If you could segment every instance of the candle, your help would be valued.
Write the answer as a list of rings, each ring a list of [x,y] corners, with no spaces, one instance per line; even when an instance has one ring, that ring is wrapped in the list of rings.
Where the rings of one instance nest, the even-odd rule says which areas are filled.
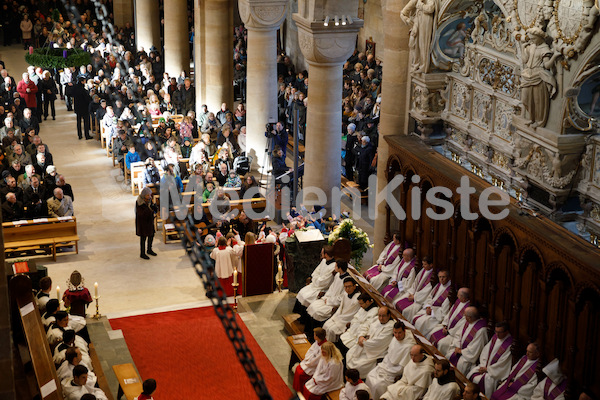
[[[34,50],[33,46],[29,46],[29,53],[30,55],[33,54],[33,50]]]
[[[61,299],[60,296],[60,288],[58,285],[56,288],[57,294],[57,298],[59,301],[59,303]]]
[[[283,278],[282,271],[282,265],[280,262],[278,265],[278,279],[282,279]]]
[[[233,283],[234,285],[238,283],[238,274],[237,269],[234,269],[233,276]]]
[[[66,60],[67,56],[67,50],[63,50],[63,58],[65,58]]]
[[[98,297],[98,284],[96,281],[94,284],[94,289],[95,297]]]

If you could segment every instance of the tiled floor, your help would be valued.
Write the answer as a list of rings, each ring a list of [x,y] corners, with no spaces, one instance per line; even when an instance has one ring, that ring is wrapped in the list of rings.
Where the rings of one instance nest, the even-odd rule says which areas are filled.
[[[59,257],[58,261],[44,260],[37,262],[46,266],[55,284],[64,289],[66,280],[74,269],[79,269],[89,286],[98,281],[100,293],[100,312],[109,318],[210,305],[200,282],[185,254],[178,244],[163,244],[157,234],[154,243],[158,256],[148,261],[139,259],[139,239],[135,236],[134,213],[135,197],[131,195],[131,188],[124,184],[123,177],[96,140],[78,140],[75,127],[76,119],[73,113],[67,112],[64,102],[57,100],[57,121],[48,120],[42,124],[40,136],[49,147],[59,171],[73,187],[75,198],[74,204],[80,239],[79,254]],[[292,387],[288,369],[290,353],[283,330],[282,315],[291,313],[295,295],[284,292],[241,299],[239,309],[240,315],[256,340],[286,382]],[[117,384],[110,365],[132,361],[123,338],[116,332],[111,332],[107,318],[103,317],[100,321],[89,320],[89,330],[102,362],[107,377],[116,396]],[[18,81],[27,66],[24,60],[24,51],[19,47],[1,48],[0,58],[6,62],[10,74]],[[356,221],[372,238],[372,221]],[[369,251],[363,263],[368,265],[372,257]]]

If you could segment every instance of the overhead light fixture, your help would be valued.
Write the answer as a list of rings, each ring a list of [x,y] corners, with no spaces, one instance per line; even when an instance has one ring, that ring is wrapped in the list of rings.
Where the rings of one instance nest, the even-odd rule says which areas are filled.
[[[330,17],[328,16],[327,15],[324,21],[324,26],[327,27],[329,23]]]
[[[353,20],[351,16],[346,16],[346,18],[349,26],[350,25],[353,23]]]
[[[342,15],[341,22],[342,20],[342,25],[346,25],[347,21],[346,23],[346,16],[344,15]]]
[[[335,19],[335,26],[339,26],[339,18],[336,14]]]

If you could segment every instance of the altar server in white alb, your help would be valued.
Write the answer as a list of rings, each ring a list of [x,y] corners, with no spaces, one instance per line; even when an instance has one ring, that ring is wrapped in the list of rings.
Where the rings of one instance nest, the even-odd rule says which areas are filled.
[[[487,398],[491,397],[499,382],[505,380],[510,372],[512,360],[511,347],[513,339],[509,331],[509,326],[507,322],[497,322],[495,328],[495,333],[490,341],[483,347],[479,360],[479,364],[473,367],[467,375],[468,379],[479,386],[480,390],[484,393]]]
[[[403,313],[407,319],[411,320],[417,329],[427,338],[439,323],[440,325],[450,309],[451,303],[449,299],[449,295],[452,290],[452,284],[448,271],[442,270],[438,274],[439,283],[435,286],[430,294],[421,308],[417,310],[414,308],[416,304],[406,309]],[[410,315],[414,315],[410,319],[409,318]]]
[[[366,383],[369,387],[374,400],[379,400],[380,396],[386,391],[388,386],[394,383],[395,380],[402,375],[404,368],[410,360],[410,351],[413,346],[417,344],[412,331],[406,329],[403,321],[397,321],[394,325],[393,333],[394,337],[390,343],[387,353],[381,362],[369,372],[366,379]]]
[[[370,325],[377,320],[378,314],[378,309],[377,305],[368,293],[362,293],[358,298],[359,305],[361,307],[354,316],[350,323],[350,325],[345,332],[341,334],[340,338],[337,344],[344,357],[349,348],[355,344],[360,336],[366,336],[368,332]]]
[[[340,392],[339,396],[339,400],[356,400],[356,392],[360,390],[365,390],[370,393],[369,388],[360,378],[358,370],[354,369],[347,369],[344,375],[346,382],[344,387]]]
[[[384,248],[376,262],[376,264],[367,270],[364,274],[365,278],[370,282],[372,286],[378,289],[386,284],[389,279],[393,276],[395,271],[401,260],[401,257],[403,250],[400,240],[400,235],[397,231],[393,236],[393,240]]]
[[[317,325],[322,322],[331,317],[335,309],[336,309],[340,306],[342,298],[345,295],[343,282],[345,278],[349,276],[347,271],[348,267],[348,262],[338,260],[335,264],[335,268],[336,274],[331,285],[324,296],[312,302],[310,306],[306,309],[308,314],[316,323]]]
[[[453,337],[449,348],[445,350],[445,356],[461,373],[466,374],[477,361],[482,350],[488,341],[487,326],[487,321],[480,317],[479,313],[476,307],[471,306],[465,309],[463,320],[461,322],[463,328],[459,327],[457,334]],[[442,341],[447,341],[450,336],[441,340],[438,344],[438,348],[442,353]]]
[[[321,347],[326,341],[326,331],[322,328],[314,328],[314,342],[306,353],[304,358],[300,363],[295,365],[292,369],[294,376],[293,386],[294,390],[300,392],[305,384],[313,375],[321,358]]]
[[[565,393],[567,385],[567,380],[565,376],[562,372],[559,364],[559,360],[555,358],[541,370],[547,376],[535,387],[531,400],[565,400]]]
[[[327,342],[322,345],[321,350],[322,356],[312,378],[304,386],[302,393],[307,400],[320,400],[326,393],[340,389],[343,385],[343,367],[342,356],[338,349],[331,342]]]
[[[401,311],[406,318],[409,319],[404,313],[405,309],[411,306],[415,303],[423,304],[432,290],[431,280],[433,275],[433,260],[429,255],[422,258],[422,269],[416,274],[414,279],[410,282],[410,286],[406,287],[404,293],[396,295],[392,300],[393,303],[397,310]]]
[[[366,336],[360,336],[349,350],[346,356],[347,363],[347,367],[357,369],[362,377],[366,377],[370,370],[374,368],[378,359],[384,357],[386,353],[393,336],[393,332],[394,320],[392,320],[390,310],[386,307],[380,307],[378,311],[378,320],[372,323]]]
[[[434,369],[434,378],[425,395],[422,400],[456,400],[460,398],[460,388],[455,380],[455,375],[448,360],[444,359],[439,360],[435,360]]]
[[[62,381],[62,387],[65,400],[79,400],[86,394],[93,394],[97,400],[108,400],[105,394],[101,389],[94,387],[95,381],[94,383],[88,382],[88,377],[89,369],[82,365],[76,365],[73,370],[73,377]]]
[[[434,364],[432,358],[426,355],[423,348],[419,345],[415,345],[411,350],[410,355],[411,360],[404,369],[402,378],[394,384],[390,385],[385,393],[381,397],[382,400],[417,400],[422,397],[432,382],[432,375],[434,371]]]
[[[332,283],[335,273],[335,260],[333,254],[333,246],[325,245],[321,251],[321,261],[317,266],[308,279],[310,282],[298,292],[296,299],[297,301],[294,307],[294,312],[298,313],[302,315],[302,309],[298,306],[303,306],[305,310],[313,301],[317,299],[320,293],[323,295]]]
[[[353,278],[349,276],[344,279],[344,287],[345,295],[342,296],[341,302],[339,307],[323,326],[327,333],[327,339],[332,342],[336,342],[341,334],[346,330],[346,326],[353,318],[360,308],[358,298],[361,293],[358,289],[358,286]]]
[[[502,382],[492,395],[491,400],[530,400],[538,381],[537,375],[536,371],[539,365],[540,352],[537,343],[530,343],[527,347],[526,353],[513,367],[506,380]]]

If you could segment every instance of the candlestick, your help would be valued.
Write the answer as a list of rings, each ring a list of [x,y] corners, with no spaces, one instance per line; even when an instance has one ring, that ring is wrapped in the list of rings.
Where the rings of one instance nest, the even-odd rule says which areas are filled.
[[[237,268],[234,268],[233,277],[233,284],[238,284],[238,275]]]
[[[94,291],[95,297],[98,297],[98,284],[96,281],[94,284]]]
[[[278,272],[276,278],[276,280],[278,288],[278,292],[281,292],[282,290],[283,278],[282,263],[280,260],[278,263]]]
[[[233,310],[236,314],[237,312],[237,292],[239,284],[237,283],[233,283],[232,285],[234,289],[234,299]]]
[[[101,315],[99,312],[99,303],[98,301],[100,297],[100,296],[95,295],[93,298],[95,301],[96,308],[96,312],[94,316],[91,318],[98,320],[100,319]],[[97,288],[97,283],[95,284],[96,288]]]
[[[60,286],[58,286],[56,287],[57,295],[57,299],[60,303],[61,298],[60,297]]]

